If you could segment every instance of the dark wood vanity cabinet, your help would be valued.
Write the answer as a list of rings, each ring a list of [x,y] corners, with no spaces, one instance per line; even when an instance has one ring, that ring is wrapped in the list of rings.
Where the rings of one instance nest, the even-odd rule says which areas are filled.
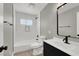
[[[49,45],[48,43],[44,42],[43,45],[44,45],[43,48],[44,46],[43,55],[46,56],[70,56],[70,55],[58,49],[53,46]]]

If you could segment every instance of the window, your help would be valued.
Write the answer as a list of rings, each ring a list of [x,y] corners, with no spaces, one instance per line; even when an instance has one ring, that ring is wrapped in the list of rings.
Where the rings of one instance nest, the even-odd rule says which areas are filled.
[[[30,28],[32,25],[32,20],[30,19],[20,19],[20,24],[24,25],[25,26],[25,30],[26,32],[30,32]]]
[[[25,19],[21,19],[20,22],[20,24],[28,26],[32,26],[32,20],[28,19],[27,20]]]

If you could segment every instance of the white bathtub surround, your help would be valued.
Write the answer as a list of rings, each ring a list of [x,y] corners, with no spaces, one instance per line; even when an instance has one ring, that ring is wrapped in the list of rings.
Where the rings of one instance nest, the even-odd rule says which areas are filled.
[[[73,41],[69,41],[70,44],[67,44],[63,42],[63,39],[58,38],[54,37],[53,39],[48,40],[44,40],[44,41],[53,46],[61,50],[62,51],[63,51],[69,54],[70,55],[74,56],[78,56],[79,54],[79,43]]]
[[[34,42],[33,42],[26,45],[27,44],[19,45],[15,46],[14,49],[14,53],[21,52],[21,51],[25,51],[32,50],[33,51],[33,55],[36,55],[43,54],[43,41],[42,43],[40,42],[36,42],[38,41]]]
[[[32,49],[33,48],[29,45],[24,45],[22,46],[18,46],[14,47],[14,53],[15,53],[28,50]]]

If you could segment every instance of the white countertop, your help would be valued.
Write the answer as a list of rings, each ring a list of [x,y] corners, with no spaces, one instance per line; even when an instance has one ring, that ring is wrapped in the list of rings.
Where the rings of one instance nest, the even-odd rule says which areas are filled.
[[[54,39],[45,40],[43,41],[53,46],[66,53],[73,56],[79,56],[79,43],[78,42],[70,41],[68,42],[71,44],[67,44],[63,42],[63,39],[57,38],[52,38]]]

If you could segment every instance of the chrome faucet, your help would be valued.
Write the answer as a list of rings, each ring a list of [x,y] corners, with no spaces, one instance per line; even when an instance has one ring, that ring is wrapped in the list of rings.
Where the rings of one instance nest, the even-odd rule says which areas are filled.
[[[65,37],[63,40],[65,42],[63,43],[70,44],[68,41],[68,37],[70,37],[70,35],[66,36]]]

